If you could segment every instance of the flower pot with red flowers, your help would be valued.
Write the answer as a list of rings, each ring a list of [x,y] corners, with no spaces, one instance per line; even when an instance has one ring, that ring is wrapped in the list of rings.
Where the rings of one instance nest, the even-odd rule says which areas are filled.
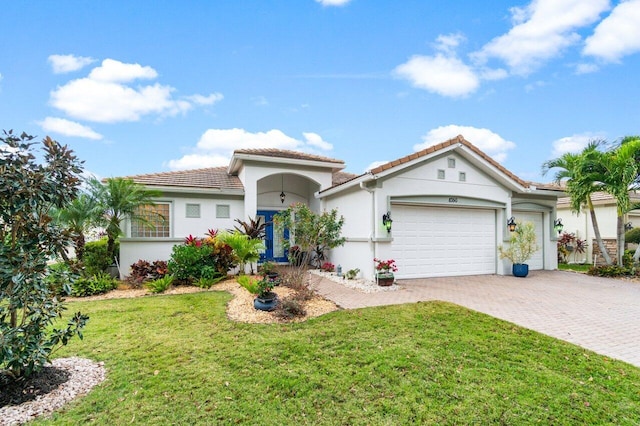
[[[375,267],[376,271],[376,281],[379,286],[390,286],[394,283],[395,279],[394,272],[397,272],[398,269],[393,259],[385,260],[374,258]]]

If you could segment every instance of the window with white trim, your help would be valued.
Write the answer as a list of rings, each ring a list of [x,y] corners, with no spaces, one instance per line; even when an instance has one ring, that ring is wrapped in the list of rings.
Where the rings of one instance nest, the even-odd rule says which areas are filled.
[[[456,159],[454,158],[448,158],[448,168],[455,168],[456,166]]]
[[[462,182],[466,182],[466,173],[464,172],[459,172],[459,181]]]
[[[216,207],[216,218],[230,218],[230,205],[226,204],[217,204]]]
[[[186,218],[200,218],[201,216],[200,209],[201,205],[199,204],[195,204],[187,203],[186,206]]]
[[[438,169],[437,172],[437,178],[440,179],[445,179],[445,170],[441,169]]]
[[[144,220],[139,220],[133,219],[131,222],[131,238],[153,238],[155,237],[166,238],[170,237],[170,203],[157,203],[141,206],[136,209],[136,216]]]

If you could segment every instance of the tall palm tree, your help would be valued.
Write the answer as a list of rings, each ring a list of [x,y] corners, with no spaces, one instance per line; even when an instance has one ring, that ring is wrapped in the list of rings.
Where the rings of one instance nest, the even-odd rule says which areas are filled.
[[[81,262],[83,258],[85,242],[85,233],[92,227],[100,225],[102,220],[101,215],[101,210],[95,198],[86,193],[82,193],[63,208],[54,210],[53,216],[57,222],[63,224],[72,234],[74,248],[77,260]]]
[[[613,262],[603,242],[591,197],[591,194],[600,190],[601,171],[601,160],[604,155],[598,148],[604,143],[600,141],[591,141],[580,154],[566,153],[559,157],[545,162],[542,167],[543,176],[552,169],[558,169],[554,177],[555,184],[566,183],[566,188],[570,198],[570,204],[572,211],[580,213],[585,205],[590,215],[597,244],[607,264],[611,266]]]
[[[151,226],[147,218],[139,214],[139,208],[145,205],[154,204],[154,198],[161,196],[161,191],[150,190],[128,178],[107,178],[103,183],[94,178],[89,181],[92,194],[96,199],[101,209],[102,214],[106,221],[107,247],[107,252],[109,259],[114,260],[114,253],[115,241],[122,233],[121,225],[123,220],[128,217],[132,220]]]
[[[616,199],[617,209],[617,257],[618,265],[622,265],[625,245],[624,216],[634,207],[630,201],[629,191],[635,189],[638,183],[638,178],[640,171],[640,166],[637,159],[640,154],[640,138],[636,137],[625,137],[618,146],[606,153],[601,164],[603,170],[601,186],[603,190],[610,194]]]

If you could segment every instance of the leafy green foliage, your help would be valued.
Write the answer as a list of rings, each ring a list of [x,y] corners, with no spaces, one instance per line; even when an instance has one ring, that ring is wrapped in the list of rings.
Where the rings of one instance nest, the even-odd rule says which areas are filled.
[[[640,244],[640,227],[637,227],[630,230],[625,233],[625,241],[629,243]]]
[[[524,264],[539,248],[536,242],[535,225],[531,222],[526,222],[522,223],[518,222],[515,231],[511,233],[508,247],[499,246],[499,250],[500,258],[506,258],[514,264]]]
[[[156,260],[151,263],[145,260],[140,259],[135,263],[130,266],[130,273],[127,278],[127,281],[135,287],[139,286],[144,283],[162,278],[168,274],[168,266],[166,261],[160,260]]]
[[[51,284],[46,278],[48,259],[63,253],[67,245],[71,243],[69,234],[55,223],[50,214],[54,209],[59,209],[76,198],[81,164],[68,148],[47,137],[43,141],[43,164],[35,162],[36,156],[32,151],[34,138],[24,133],[20,137],[5,131],[0,139],[0,367],[13,377],[24,377],[40,370],[57,346],[66,344],[73,335],[82,336],[81,331],[89,317],[76,313],[63,328],[52,328],[54,320],[62,314],[65,308]]]
[[[83,266],[84,264],[83,275],[86,276],[92,276],[106,271],[108,266],[110,266],[113,262],[109,257],[107,248],[108,242],[107,238],[102,238],[102,239],[95,241],[85,243],[84,251]],[[114,245],[116,253],[119,253],[119,241],[115,241]]]
[[[259,258],[260,250],[264,249],[264,245],[263,240],[251,238],[247,235],[236,231],[232,233],[223,232],[217,233],[217,239],[222,242],[230,246],[237,257],[239,261],[240,271],[241,274],[245,272],[246,263],[256,262]]]
[[[572,252],[575,260],[577,254],[584,254],[586,250],[587,245],[586,240],[580,239],[575,236],[575,234],[571,233],[563,232],[559,237],[557,242],[558,262],[561,263],[567,263],[570,255]]]
[[[295,252],[302,254],[301,267],[305,268],[309,261],[310,253],[320,253],[315,256],[320,262],[324,257],[323,253],[328,250],[344,244],[345,238],[340,236],[344,220],[342,216],[338,217],[337,209],[320,213],[313,212],[306,204],[296,203],[274,216],[274,223],[278,230],[289,229],[292,236],[291,240],[300,250]],[[294,258],[292,263],[298,264],[299,258]],[[284,244],[290,244],[290,240]]]
[[[164,277],[153,280],[146,283],[146,287],[153,293],[162,293],[166,291],[172,284],[175,278],[171,275],[165,275]]]
[[[67,228],[71,234],[75,251],[77,261],[81,263],[84,255],[85,239],[85,234],[91,227],[103,224],[100,207],[96,199],[90,195],[82,192],[78,197],[73,200],[60,209],[56,209],[52,212],[53,216],[58,223]]]
[[[629,275],[630,271],[626,268],[621,266],[615,265],[604,265],[600,266],[591,266],[587,273],[590,275],[604,277],[616,277],[620,276]]]
[[[226,277],[228,271],[237,264],[237,258],[230,246],[218,238],[215,232],[202,240],[194,237],[186,240],[185,244],[173,246],[172,254],[168,264],[168,272],[174,276],[176,280],[182,283],[190,284],[203,278],[210,280],[214,280]]]
[[[71,295],[77,297],[84,297],[106,293],[118,287],[118,281],[106,273],[102,272],[90,277],[81,277],[73,281],[71,288],[72,288]]]
[[[275,285],[275,282],[266,278],[258,278],[247,275],[242,275],[237,278],[237,282],[244,288],[252,294],[259,296],[261,296],[273,290],[273,286]]]
[[[259,217],[255,218],[249,217],[248,223],[239,219],[234,219],[241,227],[234,226],[235,230],[239,232],[248,236],[249,238],[261,240],[265,238],[266,232],[266,222],[262,221]]]
[[[345,277],[350,280],[351,280],[355,279],[358,275],[360,271],[360,269],[358,268],[348,270],[345,274]]]

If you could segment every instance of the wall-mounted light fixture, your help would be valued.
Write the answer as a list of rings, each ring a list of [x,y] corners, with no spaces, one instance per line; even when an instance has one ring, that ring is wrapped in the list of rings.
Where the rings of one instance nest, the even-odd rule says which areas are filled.
[[[512,215],[507,221],[507,225],[508,229],[510,232],[514,232],[516,229],[517,225],[514,217]]]
[[[282,181],[281,188],[282,190],[279,196],[282,204],[284,203],[286,196],[286,194],[284,192],[284,184],[283,182],[284,178],[282,174]]]
[[[564,226],[562,223],[562,219],[561,218],[557,218],[554,222],[554,229],[559,235],[562,231]]]
[[[388,233],[390,233],[392,228],[392,224],[393,220],[391,219],[391,215],[389,211],[385,214],[383,214],[382,222]]]
[[[627,222],[624,226],[625,231],[628,231],[634,228],[633,224],[631,222]]]

